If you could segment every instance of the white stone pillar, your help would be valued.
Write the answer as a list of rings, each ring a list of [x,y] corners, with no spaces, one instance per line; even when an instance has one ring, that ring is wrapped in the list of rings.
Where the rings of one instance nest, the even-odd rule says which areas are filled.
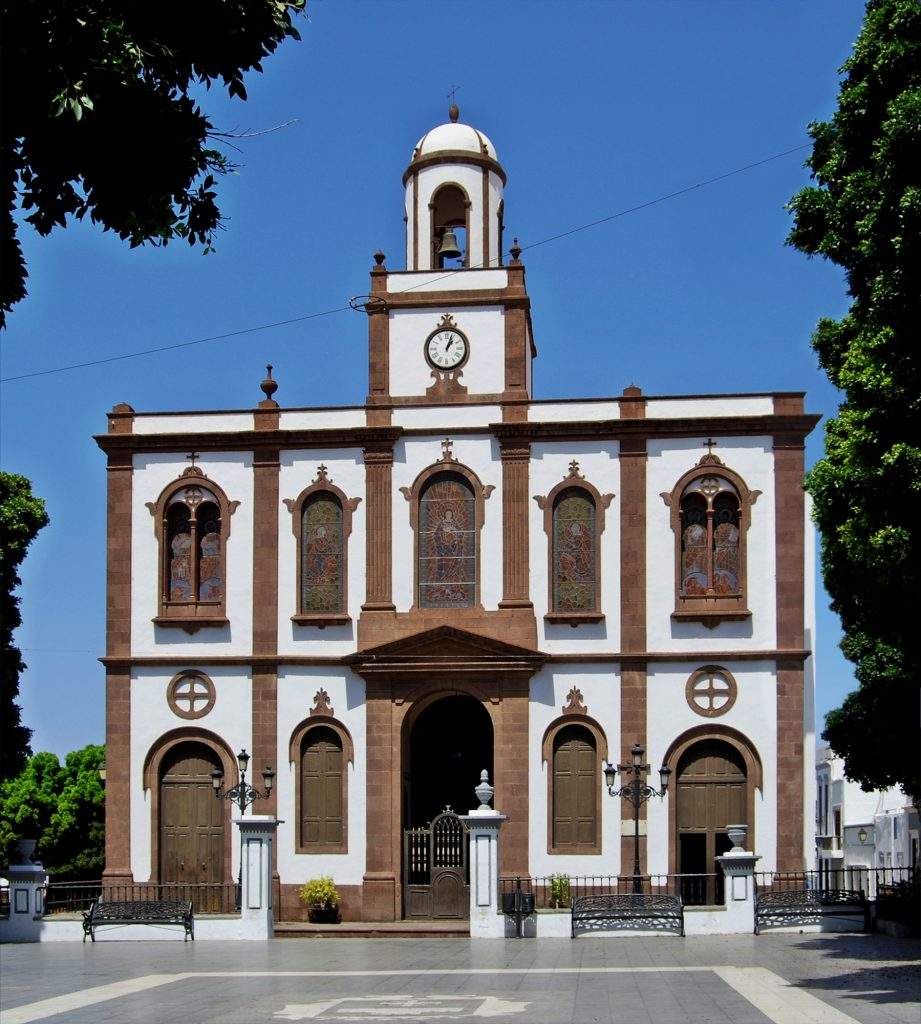
[[[0,920],[0,942],[40,942],[43,912],[43,891],[49,877],[42,864],[32,862],[30,856],[36,845],[35,841],[29,840],[17,844],[24,863],[9,866],[4,874],[9,882],[10,911],[9,920]]]
[[[498,911],[498,854],[499,832],[506,817],[487,805],[493,794],[485,769],[481,774],[481,781],[474,791],[480,800],[480,806],[461,818],[467,828],[470,839],[469,851],[470,883],[470,937],[505,937],[505,921]]]
[[[271,816],[252,816],[234,820],[240,831],[241,847],[241,922],[240,938],[268,940],[273,937],[274,916],[272,874],[272,847],[279,820]]]
[[[724,872],[724,901],[726,913],[725,927],[720,931],[727,934],[738,933],[754,933],[754,872],[757,861],[761,859],[758,855],[745,851],[742,846],[747,830],[746,826],[730,826],[727,830],[735,845],[729,852],[716,858]]]

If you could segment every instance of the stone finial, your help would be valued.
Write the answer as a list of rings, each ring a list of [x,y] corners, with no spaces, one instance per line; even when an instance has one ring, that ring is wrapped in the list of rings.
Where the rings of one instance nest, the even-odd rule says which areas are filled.
[[[314,699],[314,705],[309,712],[309,716],[315,716],[319,715],[333,717],[334,715],[334,710],[331,706],[329,700],[329,694],[324,688],[320,688],[316,693]]]
[[[568,478],[583,478],[580,472],[580,463],[574,459],[569,464],[569,469]]]
[[[446,463],[456,461],[452,451],[453,441],[446,437],[441,443],[442,451],[442,457],[441,461]]]
[[[275,408],[278,404],[274,401],[273,396],[278,387],[278,383],[273,379],[272,372],[273,368],[272,364],[266,364],[267,377],[260,382],[260,387],[266,397],[260,405],[270,404]]]
[[[563,715],[571,715],[576,714],[583,715],[587,714],[587,709],[584,703],[582,691],[577,687],[573,686],[567,696],[568,704],[562,708]]]
[[[519,264],[521,252],[522,250],[517,237],[514,237],[512,245],[509,250],[510,256],[511,254],[513,264]]]
[[[383,268],[386,257],[384,252],[379,248],[373,255],[376,267],[380,267]]]
[[[480,802],[479,807],[480,809],[484,808],[489,809],[489,804],[494,794],[494,788],[489,784],[488,777],[488,771],[485,769],[481,772],[479,785],[475,787],[474,792]]]

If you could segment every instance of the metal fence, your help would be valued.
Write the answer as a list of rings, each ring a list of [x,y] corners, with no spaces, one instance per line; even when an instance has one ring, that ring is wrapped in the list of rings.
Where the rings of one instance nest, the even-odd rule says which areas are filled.
[[[139,901],[174,900],[192,903],[195,914],[231,914],[239,912],[240,904],[239,886],[235,883],[150,883],[114,884],[99,880],[52,883],[45,886],[44,893],[45,914],[74,913],[88,910],[95,899],[100,898],[115,901]]]
[[[868,900],[875,901],[879,895],[894,887],[918,886],[919,868],[901,867],[874,867],[846,866],[834,868],[824,866],[815,870],[792,872],[755,872],[755,888],[760,891],[786,891],[795,890],[824,891],[843,890],[862,891]]]
[[[684,906],[722,905],[723,899],[723,877],[717,874],[682,874],[598,876],[570,876],[563,873],[550,876],[525,878],[503,877],[499,879],[499,903],[501,907],[503,894],[514,893],[519,886],[522,892],[533,894],[535,910],[570,909],[573,899],[581,896],[637,893],[681,896]]]

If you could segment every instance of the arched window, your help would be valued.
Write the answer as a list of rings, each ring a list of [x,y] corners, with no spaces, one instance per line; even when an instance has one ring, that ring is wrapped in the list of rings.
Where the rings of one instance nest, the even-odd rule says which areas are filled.
[[[598,754],[592,732],[580,725],[573,724],[562,727],[553,738],[552,759],[552,796],[551,853],[574,853],[597,852],[599,835],[598,807],[600,787],[598,775]]]
[[[230,526],[230,518],[240,502],[229,502],[224,493],[197,468],[192,467],[166,489],[156,503],[148,503],[160,542],[160,615],[153,621],[162,626],[179,626],[193,632],[202,626],[226,624],[226,542]]]
[[[297,608],[292,620],[297,624],[324,627],[328,625],[343,624],[349,622],[347,584],[348,580],[347,545],[353,513],[361,499],[350,499],[328,478],[326,465],[319,465],[315,480],[295,499],[285,499],[285,503],[292,515],[292,526],[297,542]]]
[[[301,745],[300,768],[301,777],[299,818],[300,822],[300,846],[304,852],[339,852],[344,842],[344,791],[345,769],[342,741],[338,733],[329,727],[321,726],[306,732]]]
[[[745,538],[750,522],[751,508],[761,491],[750,491],[738,475],[727,469],[718,457],[708,451],[696,466],[681,478],[673,491],[661,495],[671,510],[671,523],[676,539],[676,603],[675,618],[698,619],[714,625],[722,619],[743,618],[751,615],[746,606],[746,557]]]
[[[314,697],[314,706],[307,717],[294,729],[289,744],[289,758],[295,773],[295,805],[297,809],[297,823],[295,831],[295,853],[346,853],[348,849],[348,814],[347,805],[348,783],[348,764],[354,762],[354,749],[349,731],[335,718],[326,690],[320,689]]]
[[[461,260],[464,267],[469,266],[469,212],[471,204],[467,195],[463,188],[457,184],[449,183],[438,188],[429,204],[431,219],[432,269],[441,268],[447,266],[446,260]],[[449,229],[453,234],[460,256],[452,255],[446,248],[446,236]]]
[[[477,557],[475,496],[469,482],[459,473],[445,472],[433,476],[422,490],[419,501],[418,586],[420,608],[472,608],[477,602]]]
[[[604,512],[610,504],[614,494],[601,494],[579,473],[579,464],[574,459],[570,464],[568,475],[545,496],[536,496],[536,501],[545,514],[545,530],[549,539],[548,577],[549,584],[547,621],[568,623],[575,626],[583,622],[595,622],[603,619],[600,583],[600,536],[604,529]]]

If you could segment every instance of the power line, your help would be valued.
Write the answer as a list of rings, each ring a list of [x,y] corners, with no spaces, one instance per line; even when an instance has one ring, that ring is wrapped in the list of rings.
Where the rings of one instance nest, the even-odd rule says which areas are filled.
[[[0,383],[7,383],[155,354],[232,338],[315,319],[346,311],[352,307],[348,304],[335,308],[184,342],[37,371],[30,372],[0,379]],[[805,143],[722,173],[655,198],[520,247],[522,252],[559,240],[668,201],[809,148],[812,143]],[[423,282],[427,287],[470,269],[488,269],[493,264],[492,259],[486,263],[453,269],[440,276]],[[397,294],[404,294],[423,286],[419,283],[400,290]]]

